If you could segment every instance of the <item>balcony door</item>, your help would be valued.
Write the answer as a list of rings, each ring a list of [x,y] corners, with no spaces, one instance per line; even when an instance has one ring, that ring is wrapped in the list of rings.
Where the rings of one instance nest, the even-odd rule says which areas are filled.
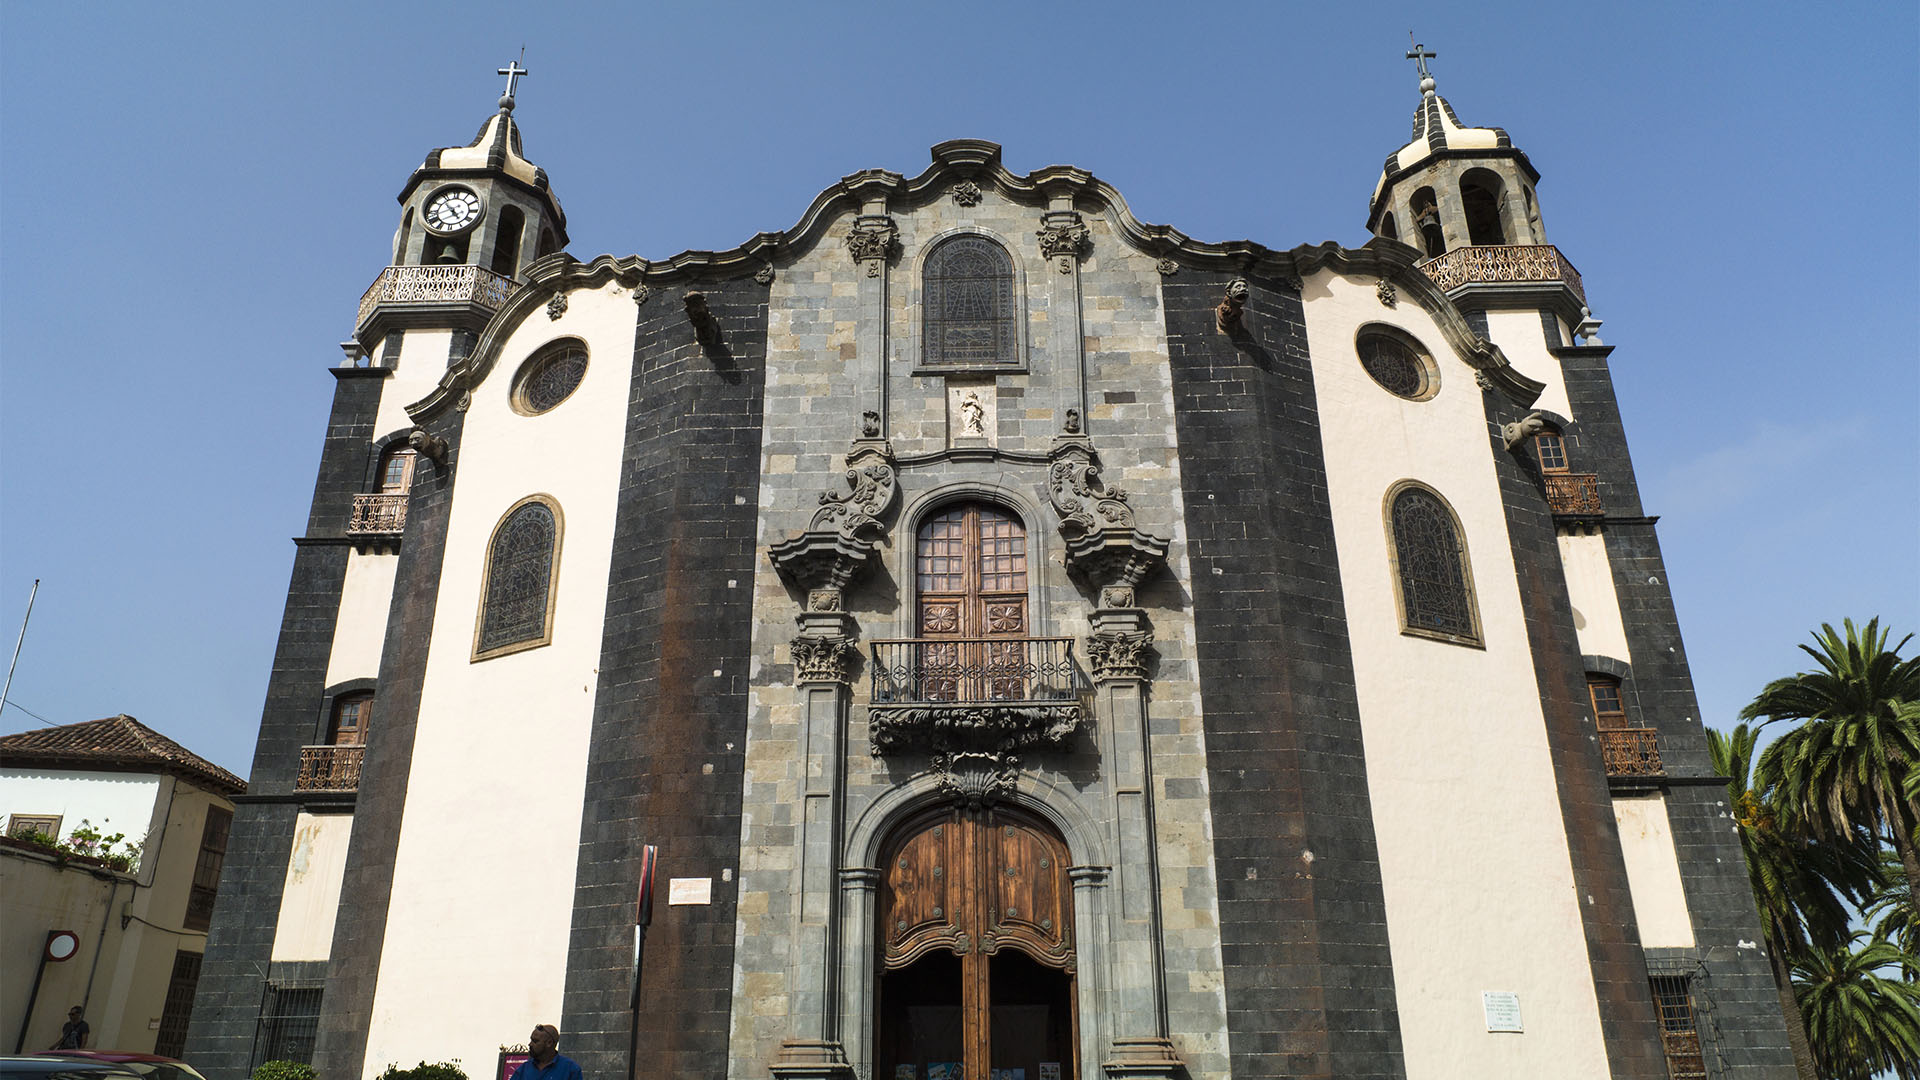
[[[1005,508],[979,501],[948,506],[923,520],[916,538],[917,636],[922,640],[917,657],[924,697],[929,700],[1020,700],[1026,696],[1024,641],[1029,635],[1026,535],[1018,517]]]
[[[887,850],[885,887],[879,906],[881,949],[875,1079],[984,1080],[1004,1075],[1063,1080],[1078,1076],[1072,902],[1065,845],[1049,827],[1030,816],[1004,807],[967,809],[955,805],[926,814],[902,827]]]

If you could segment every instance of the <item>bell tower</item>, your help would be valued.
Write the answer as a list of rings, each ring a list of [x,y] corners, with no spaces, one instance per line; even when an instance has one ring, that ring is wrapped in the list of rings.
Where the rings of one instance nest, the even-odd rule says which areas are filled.
[[[516,62],[498,71],[508,79],[496,113],[488,118],[471,144],[433,150],[412,174],[399,196],[403,214],[393,243],[393,265],[476,265],[504,278],[517,279],[528,262],[564,248],[567,239],[564,214],[552,192],[546,173],[523,156],[520,130],[513,117],[517,79],[529,73]]]
[[[1447,100],[1439,95],[1427,62],[1437,55],[1416,42],[1405,57],[1417,64],[1421,99],[1415,111],[1411,140],[1387,158],[1370,203],[1368,227],[1372,234],[1414,246],[1423,258],[1422,268],[1465,310],[1529,308],[1551,310],[1573,334],[1593,326],[1578,273],[1547,239],[1535,189],[1540,175],[1502,127],[1465,127]]]

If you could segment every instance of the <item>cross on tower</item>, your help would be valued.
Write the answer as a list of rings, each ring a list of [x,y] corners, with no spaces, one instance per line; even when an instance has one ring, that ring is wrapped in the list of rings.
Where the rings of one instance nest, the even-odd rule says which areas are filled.
[[[519,66],[518,60],[514,60],[507,68],[498,69],[497,73],[507,77],[506,91],[501,100],[501,108],[510,110],[513,106],[517,81],[519,77],[530,74],[528,70]]]
[[[1436,53],[1425,50],[1424,46],[1414,41],[1413,33],[1409,30],[1409,39],[1413,49],[1406,54],[1406,58],[1415,60],[1420,78],[1423,82],[1432,78],[1427,66],[1426,60],[1438,57]]]

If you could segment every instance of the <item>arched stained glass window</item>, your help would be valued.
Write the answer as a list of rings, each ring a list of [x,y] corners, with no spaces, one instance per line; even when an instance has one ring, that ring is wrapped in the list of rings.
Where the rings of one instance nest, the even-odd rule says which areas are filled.
[[[960,235],[940,243],[927,258],[923,273],[924,363],[929,366],[977,366],[1010,365],[1018,363],[1013,264],[1007,251],[995,241],[979,235]]]
[[[481,611],[477,626],[474,656],[476,660],[550,643],[561,524],[556,505],[544,496],[532,496],[511,509],[497,527],[488,550]]]
[[[1469,644],[1479,644],[1480,637],[1467,550],[1458,522],[1445,500],[1429,489],[1408,482],[1395,488],[1388,496],[1388,531],[1404,631]]]

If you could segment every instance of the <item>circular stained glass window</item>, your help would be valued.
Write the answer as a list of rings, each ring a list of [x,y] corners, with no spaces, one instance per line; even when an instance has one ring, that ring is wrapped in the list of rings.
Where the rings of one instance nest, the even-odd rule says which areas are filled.
[[[1378,385],[1397,396],[1411,400],[1427,400],[1437,391],[1437,379],[1433,366],[1423,353],[1399,334],[1387,332],[1384,328],[1375,327],[1363,330],[1356,343],[1360,362],[1368,374]]]
[[[537,415],[555,408],[569,397],[579,386],[587,369],[588,355],[584,344],[576,340],[568,340],[545,347],[525,363],[516,377],[511,397],[512,408],[524,415]]]

